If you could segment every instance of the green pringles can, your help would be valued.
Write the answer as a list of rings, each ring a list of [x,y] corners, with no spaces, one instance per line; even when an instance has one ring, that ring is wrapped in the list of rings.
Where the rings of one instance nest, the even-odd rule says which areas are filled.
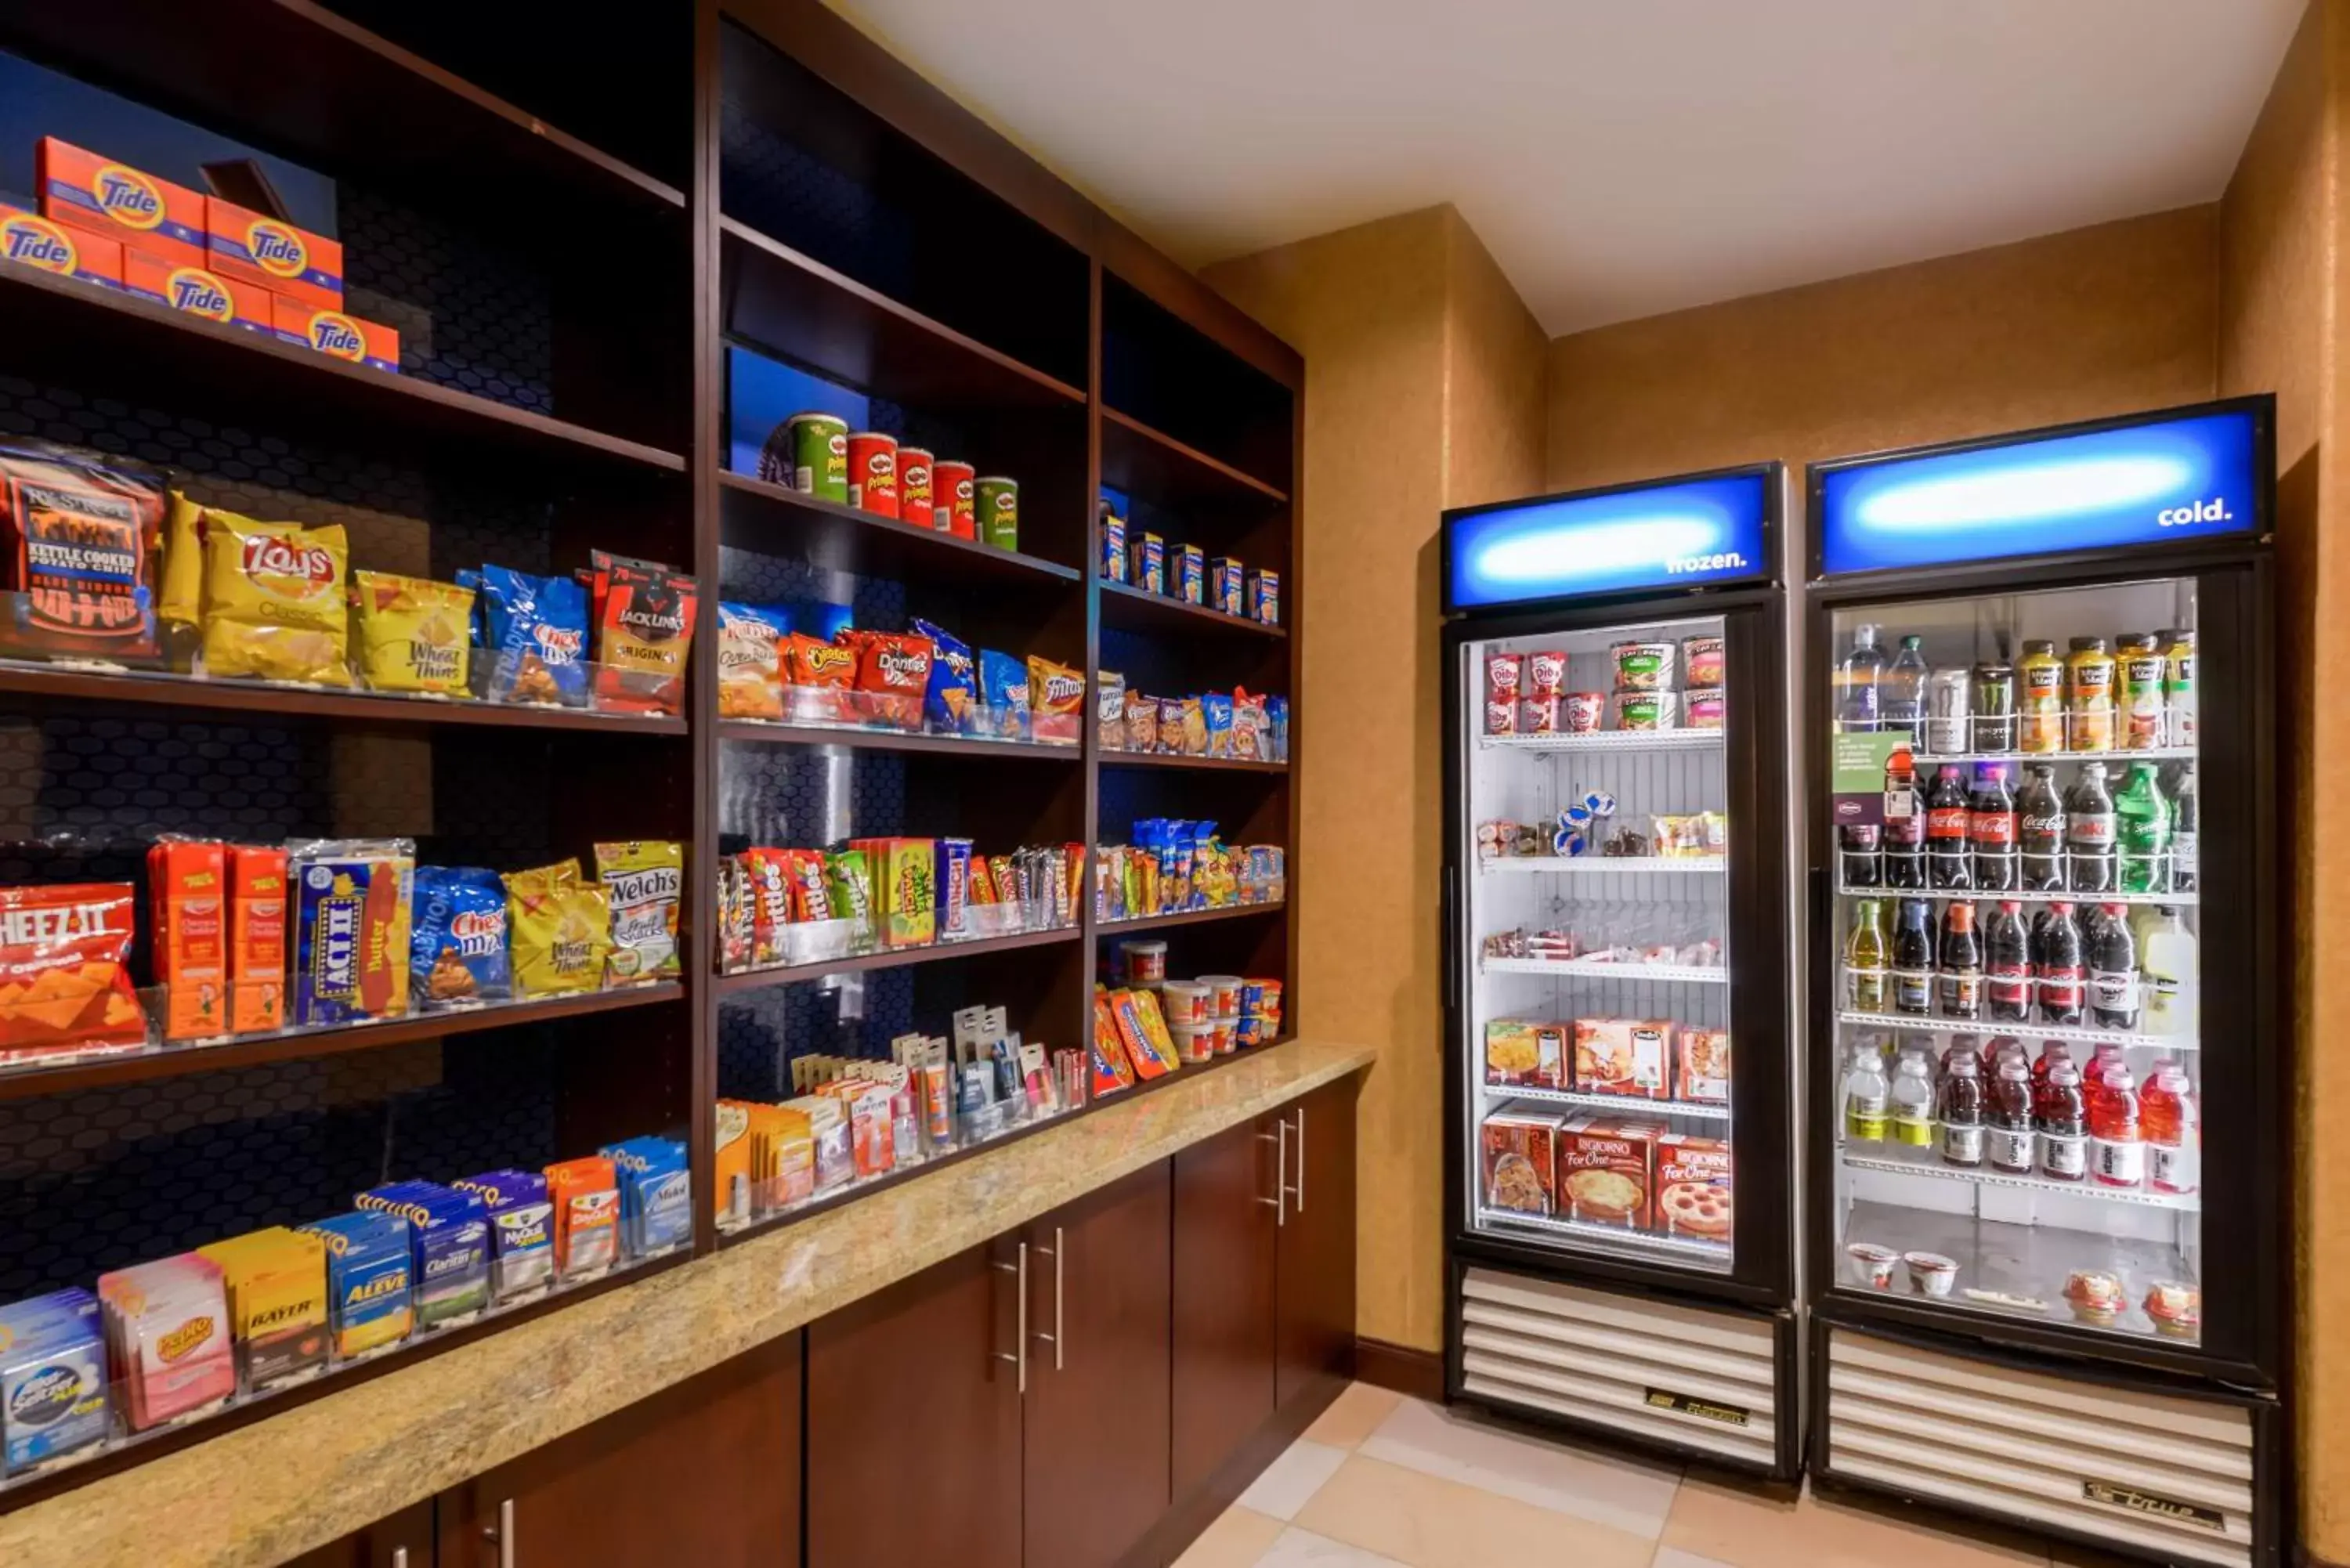
[[[973,482],[979,536],[989,545],[1007,550],[1018,549],[1017,483],[1008,477],[980,477]]]
[[[759,478],[837,504],[847,503],[847,425],[842,419],[822,412],[806,411],[795,414],[775,429],[762,452]]]

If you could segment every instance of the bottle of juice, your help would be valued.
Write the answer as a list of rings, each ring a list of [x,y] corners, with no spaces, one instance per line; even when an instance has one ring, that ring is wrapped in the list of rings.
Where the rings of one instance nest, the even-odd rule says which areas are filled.
[[[2035,1160],[2035,1127],[2029,1069],[2020,1052],[2003,1055],[1991,1085],[1985,1116],[1989,1167],[2002,1174],[2025,1176],[2032,1173]]]
[[[2018,690],[2018,749],[2024,753],[2058,753],[2065,749],[2065,662],[2056,655],[2053,640],[2033,640],[2023,643],[2023,654],[2015,666]]]
[[[1874,1040],[1863,1040],[1853,1047],[1850,1067],[1845,1084],[1845,1126],[1846,1140],[1853,1143],[1881,1144],[1887,1136],[1889,1089],[1880,1048]]]
[[[2143,1093],[2141,1111],[2144,1135],[2147,1148],[2148,1183],[2157,1191],[2183,1194],[2195,1192],[2199,1185],[2199,1114],[2188,1075],[2176,1061],[2166,1059],[2158,1063],[2151,1080]]]
[[[2165,682],[2166,744],[2175,747],[2192,747],[2198,744],[2196,663],[2196,633],[2191,629],[2176,629],[2165,634],[2167,666]]]
[[[2065,711],[2068,750],[2074,752],[2108,752],[2115,746],[2115,691],[2116,663],[2105,638],[2096,635],[2071,639],[2066,668]]]
[[[2041,1173],[2051,1179],[2069,1181],[2085,1181],[2087,1168],[2087,1131],[2085,1104],[2079,1073],[2067,1056],[2050,1064],[2046,1084],[2039,1096],[2034,1116],[2039,1135]]]
[[[1939,1012],[1944,1017],[1972,1022],[1981,1017],[1983,985],[1981,941],[1974,928],[1973,905],[1963,900],[1953,900],[1947,905],[1938,959],[1937,993]]]
[[[2144,999],[2140,1029],[2148,1033],[2192,1033],[2197,1026],[2198,993],[2198,944],[2194,934],[2185,929],[2179,910],[2171,905],[2155,906],[2139,944],[2139,961]]]
[[[1985,1098],[1978,1058],[1970,1054],[1946,1059],[1947,1075],[1941,1085],[1939,1107],[1941,1134],[1941,1158],[1945,1164],[1963,1168],[1981,1168],[1985,1157]]]
[[[1888,950],[1882,924],[1880,901],[1874,898],[1857,900],[1854,925],[1847,942],[1845,957],[1848,1007],[1856,1011],[1877,1014],[1887,1011],[1887,968]]]
[[[2166,730],[2165,686],[2168,665],[2167,653],[2156,633],[2139,633],[2122,636],[2117,646],[2116,703],[2119,744],[2126,751],[2154,750],[2163,745]]]
[[[1891,1116],[1894,1143],[1905,1148],[1926,1149],[1933,1146],[1936,1092],[1929,1061],[1922,1047],[1908,1047],[1902,1050],[1890,1085]]]
[[[2115,1064],[2087,1096],[2087,1114],[2090,1139],[2090,1167],[2099,1185],[2133,1189],[2143,1186],[2147,1166],[2141,1106],[2134,1077],[2126,1064]]]

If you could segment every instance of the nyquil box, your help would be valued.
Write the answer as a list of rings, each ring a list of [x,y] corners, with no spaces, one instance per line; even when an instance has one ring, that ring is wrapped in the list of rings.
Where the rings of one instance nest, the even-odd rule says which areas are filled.
[[[100,1310],[96,1298],[87,1290],[72,1288],[0,1308],[0,1471],[13,1475],[103,1439],[109,1429],[106,1366]]]

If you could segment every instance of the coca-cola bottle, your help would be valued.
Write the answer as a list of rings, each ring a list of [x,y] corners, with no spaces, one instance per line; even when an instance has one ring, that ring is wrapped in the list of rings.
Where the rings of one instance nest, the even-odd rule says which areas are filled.
[[[2034,922],[2031,935],[2032,964],[2040,1022],[2053,1025],[2075,1026],[2081,1023],[2085,1012],[2085,958],[2084,939],[2070,901],[2058,901],[2043,911]]]
[[[1936,888],[1966,890],[1973,886],[1970,841],[1970,822],[1968,797],[1959,763],[1939,764],[1927,798],[1926,837],[1930,884]]]
[[[2076,892],[2103,893],[2114,890],[2116,818],[2114,801],[2107,787],[2105,764],[2092,762],[2083,763],[2081,776],[2065,797],[2068,888]]]
[[[1906,747],[1895,750],[1887,761],[1885,778],[1881,845],[1884,885],[1899,889],[1922,889],[1928,886],[1925,860],[1926,815],[1918,787],[1912,753]]]
[[[1973,786],[1969,801],[1970,846],[1975,886],[1982,891],[2014,891],[2019,883],[2016,805],[2008,783],[2006,763],[1982,763],[1975,764]]]
[[[2136,941],[2120,905],[2105,905],[2090,942],[2088,988],[2092,1020],[2100,1027],[2121,1030],[2135,1030],[2139,1016]]]
[[[2007,1023],[2023,1023],[2030,1017],[2033,985],[2029,935],[2019,901],[2000,900],[1982,934],[1986,956],[1985,1008],[1991,1020]]]
[[[2062,798],[2054,784],[2054,766],[2034,763],[2016,800],[2018,857],[2022,888],[2034,891],[2063,890],[2066,885],[2065,862],[2067,822]]]
[[[1946,909],[1939,957],[1938,988],[1940,1014],[1946,1018],[1972,1021],[1981,1017],[1983,981],[1981,944],[1974,927],[1972,905],[1962,899],[1950,901]]]

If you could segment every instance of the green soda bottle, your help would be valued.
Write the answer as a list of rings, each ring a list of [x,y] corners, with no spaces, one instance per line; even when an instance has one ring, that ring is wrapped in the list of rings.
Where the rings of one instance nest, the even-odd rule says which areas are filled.
[[[2168,867],[2172,822],[2169,804],[2160,786],[2155,763],[2143,762],[2133,763],[2123,789],[2114,797],[2118,891],[2128,895],[2168,891]]]

